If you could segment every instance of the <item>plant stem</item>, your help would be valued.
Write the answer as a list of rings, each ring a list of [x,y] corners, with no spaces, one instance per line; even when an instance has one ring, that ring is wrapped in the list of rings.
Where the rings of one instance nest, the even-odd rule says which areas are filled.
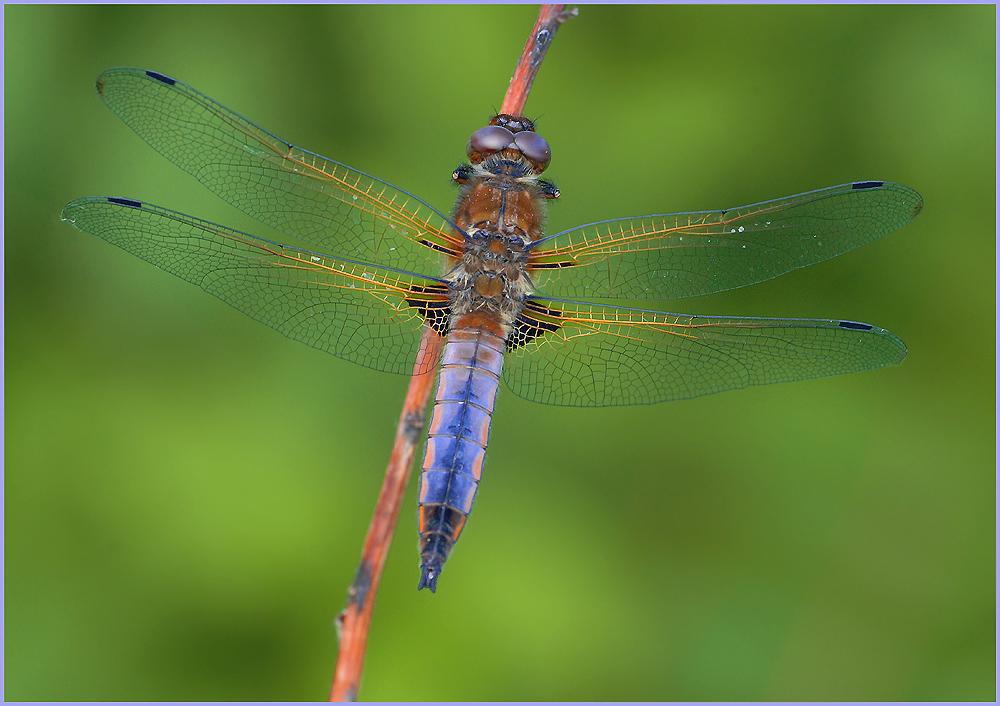
[[[347,605],[337,617],[340,648],[329,701],[355,701],[358,694],[368,636],[376,594],[398,517],[417,446],[425,423],[427,403],[438,359],[445,339],[426,326],[406,397],[386,473],[364,544],[356,576],[349,589]],[[500,112],[512,115],[521,115],[535,76],[558,27],[565,20],[576,15],[576,10],[566,11],[564,5],[543,5],[523,53],[516,66]]]

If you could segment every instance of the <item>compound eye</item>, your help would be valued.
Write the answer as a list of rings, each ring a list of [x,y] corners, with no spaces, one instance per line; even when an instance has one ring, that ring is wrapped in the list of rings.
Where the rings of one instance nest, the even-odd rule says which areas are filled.
[[[486,155],[502,150],[508,147],[514,139],[513,132],[503,127],[493,125],[478,129],[470,138],[467,147],[467,154],[470,158],[477,154]]]
[[[551,160],[551,150],[546,140],[536,133],[532,132],[519,132],[514,137],[514,144],[527,159],[543,170],[546,168]]]

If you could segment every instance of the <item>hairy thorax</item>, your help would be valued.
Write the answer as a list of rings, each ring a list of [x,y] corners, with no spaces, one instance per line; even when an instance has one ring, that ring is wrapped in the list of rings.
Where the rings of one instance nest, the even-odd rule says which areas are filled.
[[[536,178],[530,164],[511,149],[482,160],[477,166],[460,168],[454,178],[462,185],[453,216],[455,223],[467,233],[461,259],[456,260],[446,278],[452,283],[452,323],[460,322],[468,315],[481,315],[500,324],[502,336],[506,338],[533,288],[527,267],[529,244],[542,236],[546,184]]]

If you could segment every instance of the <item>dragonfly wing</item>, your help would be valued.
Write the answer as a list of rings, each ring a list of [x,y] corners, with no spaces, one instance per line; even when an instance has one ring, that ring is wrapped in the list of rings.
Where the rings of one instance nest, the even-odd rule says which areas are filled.
[[[706,294],[749,285],[844,253],[881,237],[909,223],[922,210],[922,197],[909,187],[888,182],[855,182],[743,207],[718,211],[646,216],[593,223],[549,236],[537,248],[545,248],[547,242],[556,243],[552,248],[533,252],[531,262],[538,291],[547,296],[574,298],[676,298]]]
[[[755,385],[794,381],[878,368],[902,362],[906,354],[905,344],[892,333],[867,324],[832,320],[697,317],[568,301],[531,299],[519,320],[505,354],[504,380],[516,395],[540,403],[570,406],[610,406],[654,403],[688,398]]]
[[[410,373],[418,350],[424,318],[423,313],[448,300],[444,282],[399,271],[375,267],[301,249],[292,248],[153,205],[127,199],[108,197],[76,199],[64,208],[62,217],[80,230],[91,233],[207,291],[237,309],[290,338],[367,367],[387,372]],[[437,360],[427,360],[425,370],[433,369]]]
[[[295,146],[248,121],[185,84],[155,72],[129,68],[107,70],[97,79],[97,90],[107,106],[155,150],[192,175],[227,202],[290,237],[345,257],[410,271],[425,271],[433,250],[452,252],[461,249],[448,218],[416,197],[374,177]]]

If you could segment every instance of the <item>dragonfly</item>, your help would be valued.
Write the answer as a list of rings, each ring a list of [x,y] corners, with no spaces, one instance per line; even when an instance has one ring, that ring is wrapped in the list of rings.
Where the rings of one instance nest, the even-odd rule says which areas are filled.
[[[472,510],[481,477],[500,380],[518,397],[545,404],[588,407],[658,403],[764,384],[802,380],[879,368],[903,362],[907,348],[895,334],[871,324],[843,320],[695,316],[602,303],[690,297],[746,286],[840,255],[903,227],[919,214],[923,200],[912,188],[885,181],[855,182],[737,208],[610,219],[545,234],[545,207],[560,191],[541,176],[552,161],[551,147],[527,117],[500,114],[472,134],[465,147],[468,161],[451,174],[459,192],[453,209],[447,214],[401,188],[281,139],[188,86],[159,72],[119,67],[100,74],[95,87],[106,105],[148,144],[230,204],[288,238],[281,244],[132,198],[93,197],[74,200],[63,208],[63,219],[191,283],[290,338],[374,370],[396,373],[439,373],[419,483],[420,587],[435,591],[440,573]],[[422,335],[441,337],[439,354],[418,357]]]

